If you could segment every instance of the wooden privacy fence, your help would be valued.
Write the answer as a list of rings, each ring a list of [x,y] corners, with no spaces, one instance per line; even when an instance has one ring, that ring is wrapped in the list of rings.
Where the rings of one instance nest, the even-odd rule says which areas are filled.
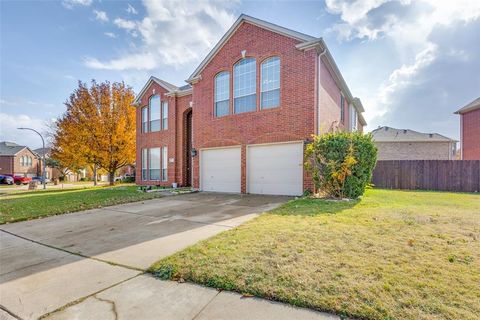
[[[480,160],[389,160],[387,161],[378,161],[373,173],[372,183],[377,187],[395,189],[415,189],[466,192],[480,192]]]

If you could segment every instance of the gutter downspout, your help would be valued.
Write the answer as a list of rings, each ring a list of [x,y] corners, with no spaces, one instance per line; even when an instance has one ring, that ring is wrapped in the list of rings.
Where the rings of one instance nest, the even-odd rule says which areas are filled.
[[[320,133],[320,105],[321,87],[322,89],[321,80],[321,69],[322,63],[321,59],[323,55],[327,53],[327,48],[324,48],[323,52],[321,52],[318,56],[318,74],[317,79],[318,77],[317,98],[317,111],[316,124],[317,130],[316,134],[319,135]]]

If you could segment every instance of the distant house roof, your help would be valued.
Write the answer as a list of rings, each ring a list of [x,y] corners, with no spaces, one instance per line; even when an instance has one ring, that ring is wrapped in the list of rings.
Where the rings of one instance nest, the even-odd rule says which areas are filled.
[[[39,155],[40,156],[41,156],[45,153],[47,155],[49,155],[51,152],[51,148],[47,147],[46,148],[42,148],[34,149],[33,152]]]
[[[21,146],[13,142],[2,141],[4,142],[0,142],[0,156],[14,156],[19,152],[28,147],[24,146]]]
[[[453,142],[457,140],[446,137],[437,133],[423,133],[408,129],[400,129],[384,126],[376,129],[372,131],[373,140],[376,142]]]
[[[460,109],[455,112],[455,114],[461,114],[478,109],[480,108],[480,97],[479,97]]]

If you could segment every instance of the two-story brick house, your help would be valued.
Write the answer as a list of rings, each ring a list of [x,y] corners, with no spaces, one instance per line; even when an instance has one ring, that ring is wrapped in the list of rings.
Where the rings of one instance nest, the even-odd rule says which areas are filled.
[[[137,114],[137,169],[136,182],[141,185],[170,185],[175,182],[183,186],[192,186],[204,191],[292,195],[299,195],[312,187],[312,181],[303,168],[303,154],[305,144],[312,140],[312,135],[337,129],[362,131],[365,121],[362,115],[363,107],[359,99],[353,97],[323,40],[294,31],[242,14],[186,81],[189,85],[178,87],[158,78],[151,77],[136,98]]]
[[[36,153],[26,146],[22,146],[12,142],[2,141],[0,144],[0,174],[7,174],[28,177],[38,176],[40,170],[40,162]]]

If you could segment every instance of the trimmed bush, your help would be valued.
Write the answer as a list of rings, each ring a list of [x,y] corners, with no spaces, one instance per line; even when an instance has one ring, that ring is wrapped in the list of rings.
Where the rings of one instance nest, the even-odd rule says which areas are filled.
[[[372,177],[372,173],[376,163],[377,151],[370,134],[365,135],[357,132],[350,133],[344,132],[336,132],[314,137],[314,141],[306,147],[306,161],[305,166],[307,170],[311,172],[316,190],[326,196],[336,198],[357,198],[363,194]]]

